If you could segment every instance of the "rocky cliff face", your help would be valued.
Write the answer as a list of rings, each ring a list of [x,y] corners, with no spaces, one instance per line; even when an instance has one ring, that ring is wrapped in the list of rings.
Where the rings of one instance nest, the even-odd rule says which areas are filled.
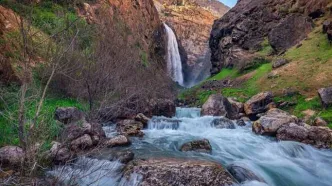
[[[234,8],[230,10],[227,14],[215,22],[212,29],[210,41],[212,68],[210,73],[215,74],[225,67],[237,67],[242,68],[255,57],[255,52],[261,50],[263,41],[268,41],[275,53],[281,53],[303,40],[312,29],[313,25],[312,19],[320,15],[320,14],[328,4],[328,0],[300,0],[296,1],[280,0],[240,0]]]
[[[220,16],[227,12],[228,7],[217,1],[197,0],[184,1],[158,0],[155,3],[160,15],[161,19],[173,29],[177,35],[181,50],[182,60],[184,64],[185,81],[189,84],[191,80],[200,79],[199,75],[206,70],[205,73],[209,74],[210,63],[208,49],[208,42],[213,21]]]

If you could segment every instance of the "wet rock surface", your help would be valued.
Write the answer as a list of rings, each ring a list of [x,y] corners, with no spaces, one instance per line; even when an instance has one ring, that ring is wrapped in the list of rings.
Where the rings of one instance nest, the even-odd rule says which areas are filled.
[[[140,185],[145,186],[162,186],[167,185],[171,186],[186,185],[198,185],[221,186],[227,186],[231,185],[235,182],[226,170],[220,165],[216,163],[206,161],[194,160],[180,159],[162,158],[158,159],[154,158],[156,159],[140,160],[133,161],[126,166],[124,174],[126,176],[122,179],[128,179],[129,181],[131,173],[136,173],[141,176]]]
[[[188,142],[182,145],[180,149],[181,151],[185,152],[189,151],[193,151],[207,153],[211,153],[212,149],[212,147],[207,139],[202,139],[204,140],[199,140]]]
[[[258,176],[250,170],[249,169],[239,165],[234,164],[230,164],[232,165],[227,166],[227,169],[230,173],[238,182],[243,183],[247,181],[252,181],[254,180],[265,183],[264,179]]]
[[[215,127],[219,129],[224,129],[222,128],[229,129],[235,129],[235,125],[233,121],[226,118],[220,118],[218,119],[214,119],[211,124]]]
[[[133,152],[129,151],[119,151],[112,153],[112,158],[110,160],[112,161],[119,160],[121,163],[126,164],[134,159],[135,155]]]

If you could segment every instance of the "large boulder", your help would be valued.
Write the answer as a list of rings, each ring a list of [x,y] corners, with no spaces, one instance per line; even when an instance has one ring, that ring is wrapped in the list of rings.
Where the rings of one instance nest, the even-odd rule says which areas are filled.
[[[269,34],[268,36],[269,42],[273,49],[274,49],[279,52],[283,52],[288,49],[297,44],[301,41],[306,38],[307,34],[310,33],[313,28],[313,23],[311,19],[306,16],[305,16],[298,14],[293,14],[280,22]]]
[[[236,109],[237,113],[244,113],[244,104],[240,102],[239,103],[236,99],[232,98],[228,98],[229,101],[235,109]]]
[[[55,114],[55,119],[65,124],[68,124],[76,122],[83,120],[85,120],[84,115],[84,113],[76,108],[77,107],[60,107],[56,109]]]
[[[227,169],[238,182],[243,183],[247,181],[254,181],[254,180],[265,183],[265,180],[259,176],[258,177],[255,173],[248,169],[243,166],[238,165],[234,164],[229,164],[231,165],[227,166]]]
[[[271,102],[272,103],[273,94],[270,92],[262,92],[254,96],[246,102],[245,101],[244,108],[245,112],[248,116],[252,117],[257,115],[257,114],[266,112],[268,110],[268,106]]]
[[[188,142],[182,145],[180,149],[181,151],[185,152],[189,151],[193,151],[207,153],[211,153],[212,149],[212,147],[207,139],[202,139],[204,140],[199,140]]]
[[[65,126],[64,127],[61,133],[61,141],[64,143],[68,143],[86,134],[90,135],[92,138],[94,146],[95,145],[97,145],[100,141],[106,137],[106,135],[103,129],[102,130],[102,125],[98,123],[90,123],[85,122],[81,123],[72,123]]]
[[[134,181],[134,175],[140,174],[139,185],[146,186],[163,186],[167,185],[169,186],[188,185],[199,186],[197,185],[220,186],[229,186],[236,183],[226,170],[220,165],[216,163],[207,161],[195,160],[180,159],[168,158],[160,158],[162,159],[157,159],[139,160],[133,161],[127,165],[124,172],[124,176],[122,182]]]
[[[311,127],[307,125],[302,126],[292,123],[288,125],[285,125],[278,130],[277,133],[277,140],[295,141],[311,145],[317,148],[331,148],[332,144],[332,130],[326,127],[319,127],[313,126]]]
[[[298,119],[294,116],[293,116],[286,112],[279,109],[271,109],[263,116],[253,124],[252,129],[256,134],[264,135],[268,135],[275,136],[277,133],[278,129],[285,125],[292,123],[298,123]]]
[[[0,148],[0,167],[15,167],[20,166],[24,159],[25,155],[25,154],[22,148],[15,146],[7,146]]]
[[[71,150],[75,151],[84,150],[89,148],[93,146],[93,142],[91,136],[87,134],[84,134],[84,135],[74,140],[70,143],[71,149]]]
[[[107,147],[125,146],[127,146],[131,144],[131,143],[128,137],[124,135],[119,135],[117,136],[116,136],[112,138],[108,139],[104,141],[104,145]]]
[[[220,94],[212,94],[204,104],[202,107],[201,114],[204,115],[218,116],[222,116],[226,117],[230,119],[237,119],[238,117],[238,113],[236,109],[229,101],[228,99],[224,97]]]
[[[176,110],[175,102],[171,100],[167,99],[153,99],[155,100],[151,100],[148,102],[148,106],[143,114],[149,117],[156,116],[160,116],[171,117],[175,116]]]
[[[324,108],[326,108],[330,106],[332,106],[332,87],[327,87],[329,88],[322,88],[318,90],[318,93],[321,100],[321,102]]]
[[[127,119],[128,120],[123,120],[117,123],[117,131],[121,134],[123,134],[129,136],[133,136],[140,137],[144,136],[144,133],[141,131],[144,127],[143,123],[142,123],[138,121]]]
[[[277,135],[276,135],[278,140],[291,141],[293,141],[302,142],[308,138],[309,132],[305,127],[297,125],[298,124],[291,123],[291,124],[283,126],[277,131]]]
[[[218,119],[215,119],[211,122],[212,126],[216,127],[214,128],[223,129],[235,129],[235,125],[234,122],[226,118],[216,118]]]

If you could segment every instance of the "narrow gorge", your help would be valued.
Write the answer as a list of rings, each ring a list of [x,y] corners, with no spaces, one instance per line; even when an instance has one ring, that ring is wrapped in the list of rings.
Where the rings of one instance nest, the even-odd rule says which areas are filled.
[[[0,185],[115,186],[331,186],[332,179],[332,0],[240,0],[236,2],[225,0],[160,0],[32,1],[0,0]]]

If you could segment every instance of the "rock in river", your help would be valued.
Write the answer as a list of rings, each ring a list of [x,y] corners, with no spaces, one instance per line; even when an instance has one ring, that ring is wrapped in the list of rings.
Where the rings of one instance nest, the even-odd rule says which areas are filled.
[[[228,99],[224,97],[220,94],[212,94],[204,104],[202,107],[201,114],[204,115],[218,116],[222,116],[226,117],[230,119],[236,119],[238,118],[238,114],[237,109],[230,103]]]
[[[139,185],[144,186],[177,186],[181,185],[192,186],[199,186],[203,185],[210,186],[229,186],[236,183],[226,170],[220,165],[216,163],[207,161],[181,159],[162,158],[158,159],[139,160],[133,161],[127,165],[124,172],[124,176],[122,182],[134,181],[135,175],[139,175],[138,176]]]
[[[210,153],[212,150],[212,148],[209,141],[206,139],[202,139],[204,140],[199,140],[188,142],[182,145],[180,149],[180,150],[185,152],[189,151],[193,151],[206,153]]]

